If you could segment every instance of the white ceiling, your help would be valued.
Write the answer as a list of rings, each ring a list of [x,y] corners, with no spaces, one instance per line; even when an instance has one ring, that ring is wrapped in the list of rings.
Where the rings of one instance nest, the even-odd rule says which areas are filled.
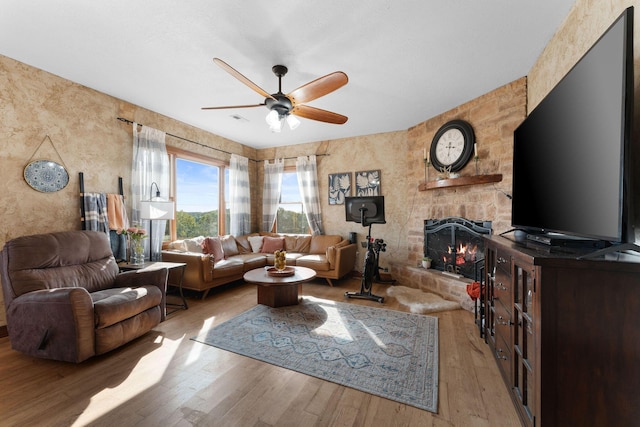
[[[3,0],[0,15],[0,54],[257,149],[403,130],[525,75],[566,16],[575,0],[325,0],[321,1],[269,0],[216,1],[208,0],[120,0],[98,1],[76,0]],[[276,93],[279,85],[270,67],[279,63],[289,68],[281,87],[285,94],[310,81],[334,71],[344,71],[349,84],[307,104],[349,116],[349,121],[342,126],[303,119],[299,128],[271,134],[265,121],[267,107],[205,111],[201,107],[263,103],[264,99],[213,63],[212,57],[221,58],[267,92]],[[246,120],[231,118],[237,114]]]

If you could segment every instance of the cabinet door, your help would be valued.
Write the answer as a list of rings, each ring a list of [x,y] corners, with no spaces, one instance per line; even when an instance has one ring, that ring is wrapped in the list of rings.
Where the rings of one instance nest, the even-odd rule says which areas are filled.
[[[528,426],[534,426],[534,416],[536,412],[535,403],[535,362],[534,319],[534,307],[535,277],[533,268],[529,265],[523,265],[515,261],[514,266],[514,284],[513,289],[515,326],[514,337],[514,344],[512,357],[514,373],[512,388]]]
[[[495,349],[495,321],[494,296],[494,289],[496,266],[496,249],[488,244],[485,248],[485,287],[484,291],[485,307],[485,321],[484,325],[485,329],[485,341],[490,345],[492,349]]]

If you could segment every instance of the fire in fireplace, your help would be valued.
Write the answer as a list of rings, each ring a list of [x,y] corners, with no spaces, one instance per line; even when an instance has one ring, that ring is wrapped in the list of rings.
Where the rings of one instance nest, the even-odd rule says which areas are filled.
[[[491,235],[491,221],[477,221],[456,217],[449,217],[441,219],[430,219],[424,221],[424,255],[432,259],[431,268],[477,280],[476,273],[476,268],[484,259],[484,246],[483,235]]]

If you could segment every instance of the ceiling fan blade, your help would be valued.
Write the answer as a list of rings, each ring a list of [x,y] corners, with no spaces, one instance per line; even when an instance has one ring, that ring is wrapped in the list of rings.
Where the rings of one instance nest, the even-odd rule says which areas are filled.
[[[347,123],[348,117],[340,114],[305,105],[297,105],[292,109],[291,113],[297,116],[309,119],[328,123],[337,124],[342,124]]]
[[[300,104],[308,102],[330,93],[343,86],[348,82],[348,77],[344,72],[338,71],[324,76],[310,82],[294,90],[287,95],[294,104]]]
[[[243,75],[232,67],[222,60],[218,58],[213,58],[213,61],[224,70],[259,94],[266,98],[270,98],[274,99],[273,96],[258,86]]]
[[[210,107],[203,107],[200,109],[205,110],[213,110],[224,109],[245,108],[250,108],[264,106],[266,105],[263,103],[261,104],[244,105],[230,106]]]

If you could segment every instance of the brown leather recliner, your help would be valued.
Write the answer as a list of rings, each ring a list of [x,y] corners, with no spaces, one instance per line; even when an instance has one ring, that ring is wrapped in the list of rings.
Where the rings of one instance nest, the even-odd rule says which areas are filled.
[[[37,357],[74,362],[80,362],[90,357],[108,352],[146,333],[165,319],[167,269],[143,272],[135,271],[120,273],[110,247],[109,238],[105,233],[92,231],[68,231],[18,237],[6,243],[0,254],[0,266],[9,337],[13,349]]]

